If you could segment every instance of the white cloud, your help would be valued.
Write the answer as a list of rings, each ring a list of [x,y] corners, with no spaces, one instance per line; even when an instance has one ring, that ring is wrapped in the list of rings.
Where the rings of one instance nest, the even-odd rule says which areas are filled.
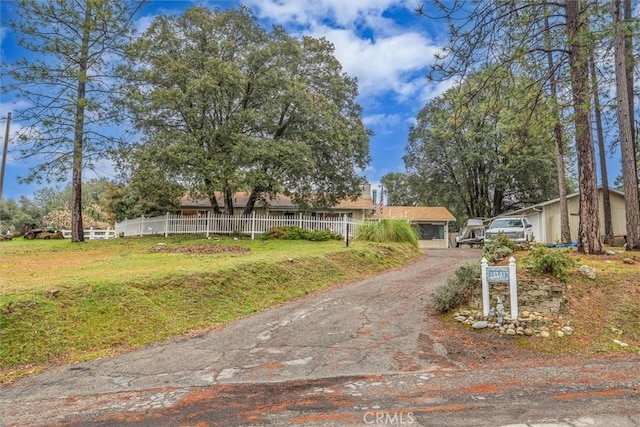
[[[356,34],[349,30],[323,28],[317,30],[311,35],[325,37],[335,45],[335,55],[342,64],[345,71],[350,75],[358,78],[360,91],[363,96],[380,95],[390,91],[394,92],[403,98],[410,96],[416,92],[420,85],[420,80],[424,79],[427,67],[433,63],[435,54],[440,50],[437,46],[432,45],[430,40],[423,35],[416,32],[408,32],[374,40],[361,38]]]
[[[394,125],[400,123],[401,119],[398,114],[374,114],[363,117],[363,123],[367,126],[381,126]]]
[[[435,61],[435,55],[441,48],[423,31],[416,27],[408,27],[406,22],[396,22],[390,16],[389,11],[402,11],[413,14],[417,0],[406,1],[398,0],[341,1],[335,0],[299,1],[277,0],[246,0],[244,3],[252,7],[260,18],[285,26],[289,32],[325,38],[334,44],[336,57],[341,63],[345,72],[358,79],[360,93],[362,98],[382,96],[391,93],[403,101],[419,96],[426,84],[425,77],[428,67]]]
[[[325,0],[303,1],[279,0],[247,0],[242,2],[254,9],[259,16],[280,25],[311,26],[318,23],[330,21],[332,26],[348,27],[365,22],[373,16],[382,16],[383,12],[392,6],[399,6],[406,2],[399,0],[373,0],[363,1]]]

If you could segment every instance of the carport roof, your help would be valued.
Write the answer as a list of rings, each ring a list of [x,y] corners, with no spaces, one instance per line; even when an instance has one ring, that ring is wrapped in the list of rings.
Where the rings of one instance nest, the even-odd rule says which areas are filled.
[[[403,218],[415,221],[456,221],[455,217],[444,207],[426,207],[404,206],[384,206],[382,210],[382,218],[389,219],[396,219]],[[372,218],[378,218],[377,215]]]

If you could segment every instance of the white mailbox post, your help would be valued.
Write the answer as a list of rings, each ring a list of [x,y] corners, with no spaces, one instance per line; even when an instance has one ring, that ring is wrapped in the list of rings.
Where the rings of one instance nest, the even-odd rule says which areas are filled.
[[[512,256],[509,260],[509,267],[502,267],[488,266],[488,262],[486,258],[482,258],[481,263],[482,290],[483,314],[485,317],[489,315],[490,307],[489,284],[491,282],[509,282],[510,292],[510,300],[511,318],[517,319],[518,315],[517,294],[516,260]]]

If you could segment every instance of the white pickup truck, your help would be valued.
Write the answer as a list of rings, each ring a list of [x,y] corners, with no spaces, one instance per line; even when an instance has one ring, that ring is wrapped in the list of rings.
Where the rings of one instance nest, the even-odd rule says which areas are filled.
[[[494,219],[489,227],[485,232],[485,243],[489,243],[497,237],[500,232],[504,233],[506,237],[515,242],[521,244],[525,244],[533,240],[532,224],[524,217],[502,217]]]

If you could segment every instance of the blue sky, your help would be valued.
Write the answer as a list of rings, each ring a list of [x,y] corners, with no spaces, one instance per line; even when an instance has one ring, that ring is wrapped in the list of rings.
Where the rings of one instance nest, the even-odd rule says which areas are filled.
[[[245,5],[251,8],[265,26],[281,25],[293,36],[307,35],[326,38],[334,44],[336,56],[341,63],[344,71],[358,80],[364,123],[376,133],[370,140],[371,163],[363,173],[375,188],[384,174],[404,171],[403,156],[410,124],[420,109],[429,101],[451,87],[452,82],[430,82],[425,78],[435,59],[435,55],[445,45],[447,38],[445,22],[417,16],[414,11],[420,2],[416,0],[229,0],[225,1],[154,1],[146,6],[138,16],[136,25],[139,30],[144,30],[156,15],[165,13],[178,14],[187,7],[195,4],[213,7],[227,8]],[[21,196],[29,196],[40,186],[19,184],[17,176],[26,174],[29,164],[19,163],[10,153],[7,163],[3,197],[17,199]],[[0,39],[2,43],[2,62],[17,59],[15,40],[7,27],[10,16],[10,2],[2,1],[0,5],[2,16]],[[14,108],[14,102],[20,102],[9,95],[0,100],[0,127],[3,143],[6,114]],[[609,175],[613,178],[619,174],[619,161],[610,161]],[[109,164],[101,164],[98,176],[110,177],[112,173]],[[12,121],[12,128],[20,127],[20,122]],[[87,171],[85,179],[96,176]]]

